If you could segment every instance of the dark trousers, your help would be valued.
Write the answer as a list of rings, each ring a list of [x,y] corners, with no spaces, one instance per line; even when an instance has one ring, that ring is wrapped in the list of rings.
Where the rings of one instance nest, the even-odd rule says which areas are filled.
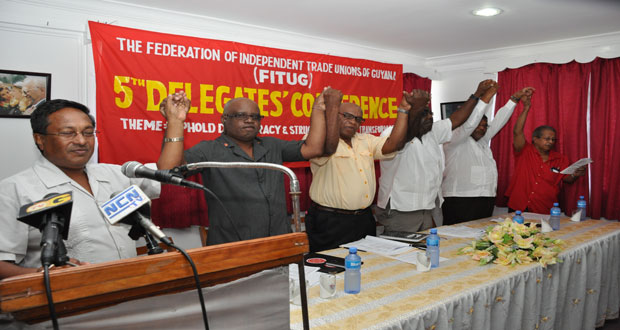
[[[310,252],[316,252],[335,248],[342,244],[358,240],[368,235],[376,236],[376,225],[374,217],[370,208],[365,209],[358,214],[343,214],[335,212],[318,210],[311,205],[305,218],[305,222],[306,232],[309,238]]]
[[[511,213],[513,213],[517,210],[511,209],[513,208],[508,208],[508,212]],[[529,210],[527,207],[524,211],[523,209],[522,212],[529,212]]]
[[[495,204],[495,197],[446,197],[442,206],[443,218],[443,225],[451,225],[492,216]]]

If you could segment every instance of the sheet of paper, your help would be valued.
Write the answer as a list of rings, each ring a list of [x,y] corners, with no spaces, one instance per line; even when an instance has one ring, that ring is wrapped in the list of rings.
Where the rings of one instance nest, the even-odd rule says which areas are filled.
[[[591,163],[594,161],[590,158],[582,158],[569,166],[565,169],[560,172],[562,174],[573,174],[578,168]]]
[[[398,242],[386,239],[376,237],[372,236],[367,236],[364,238],[356,241],[341,245],[341,247],[347,248],[351,247],[355,247],[359,250],[378,254],[386,256],[390,256],[400,254],[409,251],[413,249],[408,243]]]
[[[437,229],[439,236],[448,236],[466,238],[477,238],[481,236],[485,233],[484,229],[480,229],[472,228],[462,225],[455,226],[449,226],[441,227]]]
[[[390,258],[398,260],[402,262],[403,262],[416,265],[417,263],[417,257],[418,253],[426,253],[423,251],[415,250],[406,253],[395,256],[390,256]],[[449,260],[448,258],[440,257],[440,262]]]
[[[574,213],[573,216],[571,216],[570,220],[574,222],[580,222],[581,220],[581,214],[582,210],[580,209]]]
[[[531,220],[529,221],[525,221],[528,222],[539,222],[542,220],[548,220],[549,216],[550,215],[535,213],[529,212],[528,212],[521,213],[525,220]]]

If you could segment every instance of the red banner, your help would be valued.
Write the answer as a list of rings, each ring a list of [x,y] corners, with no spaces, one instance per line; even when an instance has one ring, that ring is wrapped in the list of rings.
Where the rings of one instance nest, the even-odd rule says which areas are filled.
[[[183,89],[192,101],[191,111],[185,124],[185,148],[190,147],[202,140],[215,138],[221,134],[222,128],[220,118],[226,101],[236,97],[247,97],[257,102],[264,118],[261,124],[261,134],[288,139],[299,139],[308,131],[312,102],[326,85],[343,91],[344,101],[359,104],[367,121],[360,127],[361,132],[377,134],[395,121],[402,88],[402,65],[381,63],[372,61],[262,47],[232,42],[173,35],[89,22],[95,66],[97,89],[96,96],[99,151],[99,161],[120,164],[130,160],[153,162],[158,158],[166,122],[159,112],[159,102],[168,95]]]

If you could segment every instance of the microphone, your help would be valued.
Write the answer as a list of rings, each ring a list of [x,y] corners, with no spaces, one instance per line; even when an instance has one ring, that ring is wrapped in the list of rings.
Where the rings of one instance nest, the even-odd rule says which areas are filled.
[[[136,161],[130,161],[123,164],[120,171],[129,178],[145,178],[168,184],[172,184],[191,188],[200,189],[204,188],[200,184],[187,180],[186,180],[179,176],[171,173],[167,170],[154,170],[147,167]]]
[[[148,232],[167,245],[171,244],[166,235],[154,224],[150,220],[150,208],[149,204],[150,200],[140,188],[135,185],[133,185],[118,194],[114,194],[111,199],[99,207],[109,223],[113,225],[118,222],[122,222],[130,225],[139,224]]]
[[[45,196],[43,200],[24,205],[20,209],[17,220],[21,221],[40,230],[42,236],[40,245],[41,249],[41,261],[42,265],[47,266],[54,264],[58,266],[64,265],[68,260],[66,253],[66,249],[60,237],[66,240],[68,236],[68,231],[73,200],[72,199],[72,192],[60,193],[51,193]]]

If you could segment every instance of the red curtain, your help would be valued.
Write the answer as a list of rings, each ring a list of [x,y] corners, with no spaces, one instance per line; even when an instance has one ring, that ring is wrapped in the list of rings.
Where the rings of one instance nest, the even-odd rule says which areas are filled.
[[[528,86],[534,87],[536,91],[532,99],[532,105],[524,129],[526,139],[531,143],[531,135],[534,129],[541,125],[548,125],[556,128],[558,141],[556,145],[556,151],[566,155],[571,162],[587,156],[587,130],[586,125],[589,66],[575,62],[564,64],[555,64],[541,63],[533,64],[517,69],[508,69],[499,73],[498,78],[500,89],[497,95],[496,111],[500,109],[514,92]],[[512,145],[512,130],[522,109],[522,105],[518,104],[514,114],[505,127],[492,141],[491,147],[498,167],[498,184],[496,204],[500,206],[506,206],[507,199],[504,195],[514,171],[514,153]],[[587,196],[588,182],[587,177],[582,177],[572,185],[565,185],[559,198],[561,209],[569,215],[576,206],[576,201],[579,195]]]
[[[594,161],[590,167],[592,177],[591,182],[591,194],[588,209],[592,218],[620,219],[620,95],[620,58],[610,59],[602,59],[598,58],[590,64],[592,68],[591,91],[591,157]]]

